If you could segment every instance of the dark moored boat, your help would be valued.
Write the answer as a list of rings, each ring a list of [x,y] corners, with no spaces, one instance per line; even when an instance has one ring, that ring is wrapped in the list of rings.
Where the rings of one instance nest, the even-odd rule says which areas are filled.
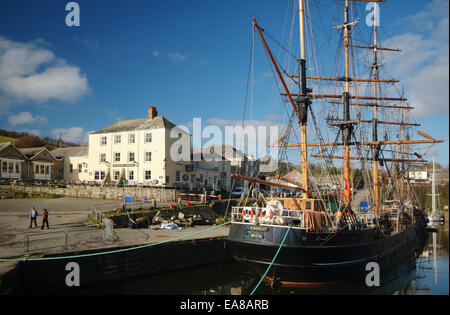
[[[306,76],[304,21],[311,21],[311,16],[305,18],[304,1],[299,0],[300,49],[301,57],[297,60],[299,73],[295,75],[281,75],[288,72],[275,59],[264,36],[264,30],[253,19],[253,28],[259,35],[281,83],[285,100],[292,105],[292,116],[298,120],[301,143],[297,145],[277,142],[278,147],[301,147],[301,183],[279,175],[276,180],[263,180],[234,175],[237,179],[249,181],[249,191],[256,190],[261,184],[300,191],[292,196],[267,196],[252,204],[239,205],[232,208],[232,222],[226,246],[236,260],[250,265],[258,270],[261,275],[267,273],[265,279],[269,284],[291,287],[320,286],[349,281],[364,281],[373,267],[369,263],[377,263],[380,269],[381,282],[386,282],[397,276],[399,272],[414,268],[416,255],[420,250],[425,239],[426,218],[414,197],[412,184],[406,176],[409,165],[427,161],[409,159],[410,145],[441,142],[430,137],[426,140],[409,140],[409,129],[415,125],[403,120],[412,108],[405,104],[403,94],[398,98],[377,97],[382,83],[393,84],[398,81],[378,79],[380,65],[377,59],[381,50],[395,50],[380,47],[377,42],[378,38],[377,15],[375,11],[373,25],[373,42],[367,46],[352,45],[352,28],[358,24],[358,20],[350,21],[350,1],[345,0],[344,24],[335,28],[341,32],[345,59],[344,76],[331,78]],[[339,159],[344,161],[340,169],[343,175],[335,193],[324,193],[325,189],[309,178],[308,157],[313,157],[321,161],[324,169],[329,171],[332,166],[332,160]],[[337,132],[336,141],[324,142],[315,117],[313,99],[320,99],[324,106],[343,106],[342,118],[326,118],[327,126]],[[373,56],[370,79],[350,78],[350,49],[355,48],[369,49]],[[350,160],[361,160],[361,172],[366,175],[367,202],[367,207],[352,206],[355,182],[351,176]],[[307,79],[322,82],[345,82],[339,88],[344,88],[341,94],[312,94],[312,90],[307,87]],[[400,126],[401,140],[378,140],[381,125]],[[373,85],[373,96],[357,96],[351,94],[350,84],[356,85],[361,83]],[[402,121],[383,122],[378,120],[381,109],[400,110]],[[318,143],[307,143],[308,114],[312,117]],[[290,93],[287,82],[288,78],[298,85],[299,93]],[[356,119],[352,119],[350,107],[360,109]],[[317,154],[308,155],[308,147],[321,149]],[[361,126],[368,121],[372,124],[371,132]],[[342,148],[343,157],[332,155]],[[379,166],[386,168],[382,177],[379,173]],[[391,101],[400,101],[401,105],[392,104]],[[362,119],[362,115],[373,118],[368,120]],[[333,201],[337,206],[335,210],[330,205]],[[359,155],[350,158],[350,152]],[[282,139],[290,139],[288,134]]]

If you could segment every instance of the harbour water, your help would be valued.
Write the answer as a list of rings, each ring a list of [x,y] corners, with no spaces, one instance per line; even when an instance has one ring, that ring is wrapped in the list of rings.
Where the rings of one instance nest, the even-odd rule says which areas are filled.
[[[224,264],[216,265],[169,273],[169,274],[147,277],[87,288],[82,288],[72,293],[91,294],[123,294],[176,295],[249,295],[258,283],[261,276],[245,265],[235,262]],[[284,295],[307,294],[371,294],[394,295],[440,295],[449,294],[449,247],[448,243],[449,237],[448,228],[438,227],[438,232],[428,234],[427,244],[424,248],[422,255],[416,259],[416,269],[404,274],[387,284],[377,287],[368,287],[363,283],[355,283],[328,288],[274,289],[262,283],[254,294],[259,295],[265,295],[280,294]]]

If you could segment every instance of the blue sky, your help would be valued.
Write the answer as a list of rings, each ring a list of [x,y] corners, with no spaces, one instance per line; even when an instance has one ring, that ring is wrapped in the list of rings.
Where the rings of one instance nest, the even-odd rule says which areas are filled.
[[[65,24],[67,0],[3,0],[0,4],[0,128],[10,130],[24,130],[43,136],[58,137],[60,131],[66,140],[78,142],[82,133],[101,129],[119,120],[145,117],[149,105],[156,105],[159,113],[177,124],[185,124],[200,116],[205,123],[212,119],[237,122],[242,120],[251,46],[251,18],[256,17],[259,23],[274,37],[282,38],[287,8],[293,6],[294,0],[184,0],[132,0],[80,0],[80,27],[69,27]],[[386,57],[393,65],[389,72],[404,82],[410,101],[420,103],[415,118],[424,125],[420,129],[447,142],[434,148],[437,162],[448,165],[448,0],[410,1],[389,1],[381,5],[381,28],[383,40],[405,50],[405,56]],[[255,49],[255,89],[252,110],[247,109],[245,119],[265,122],[273,112],[274,79],[258,45]],[[329,0],[319,1],[311,1],[313,20],[323,20],[325,30],[317,29],[315,34],[320,47],[327,42],[326,33],[335,14],[335,1]],[[368,30],[364,23],[360,24],[362,34]],[[360,5],[359,12],[364,13],[364,5]],[[278,47],[272,42],[272,48],[278,52]]]

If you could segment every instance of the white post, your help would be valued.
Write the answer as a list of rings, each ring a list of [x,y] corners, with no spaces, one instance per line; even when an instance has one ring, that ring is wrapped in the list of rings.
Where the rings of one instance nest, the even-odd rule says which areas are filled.
[[[435,196],[436,198],[435,185],[435,161],[433,156],[433,166],[432,183],[432,212],[433,214],[436,210],[436,203]]]

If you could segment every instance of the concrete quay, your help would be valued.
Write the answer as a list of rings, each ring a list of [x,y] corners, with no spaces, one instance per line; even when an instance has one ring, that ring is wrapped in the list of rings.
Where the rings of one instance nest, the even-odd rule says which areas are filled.
[[[30,287],[39,286],[64,288],[64,280],[67,273],[65,266],[69,261],[79,263],[85,285],[118,280],[144,275],[148,275],[208,264],[224,262],[231,259],[224,249],[224,238],[228,235],[229,225],[210,229],[214,226],[195,226],[184,229],[168,230],[136,229],[114,229],[118,239],[103,241],[103,230],[98,228],[85,225],[86,219],[91,210],[92,204],[104,203],[105,207],[110,200],[100,200],[69,198],[58,199],[12,199],[0,200],[0,258],[27,258],[68,256],[130,248],[143,245],[145,247],[113,254],[108,254],[69,259],[17,262],[0,262],[0,292],[7,292],[13,287]],[[49,219],[50,229],[41,230],[42,217],[38,217],[38,228],[29,228],[29,212],[33,204],[41,215],[43,208],[48,208],[50,215]],[[27,255],[24,250],[24,241],[27,235],[29,239]],[[146,246],[146,245],[165,242],[156,246]]]

